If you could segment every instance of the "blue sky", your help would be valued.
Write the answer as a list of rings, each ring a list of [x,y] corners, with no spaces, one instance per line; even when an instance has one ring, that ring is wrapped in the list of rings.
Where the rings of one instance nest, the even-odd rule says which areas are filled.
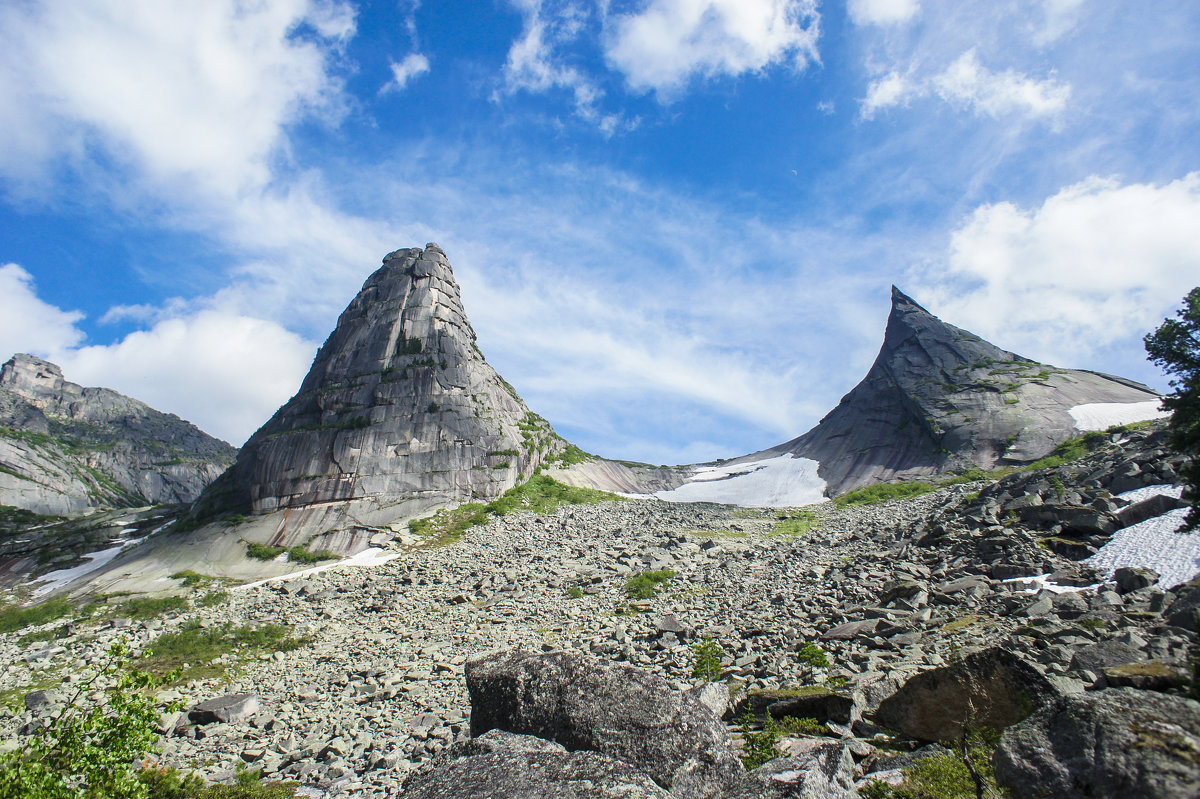
[[[486,356],[562,434],[592,452],[659,463],[692,462],[762,449],[806,431],[865,374],[881,342],[892,282],[943,318],[1035,360],[1126,375],[1165,390],[1165,378],[1145,360],[1140,340],[1200,281],[1200,8],[1193,2],[849,0],[502,0],[456,3],[326,0],[205,1],[17,0],[0,11],[0,352],[29,351],[58,361],[72,381],[117,388],[239,444],[294,391],[340,311],[389,250],[438,241],[452,262]]]

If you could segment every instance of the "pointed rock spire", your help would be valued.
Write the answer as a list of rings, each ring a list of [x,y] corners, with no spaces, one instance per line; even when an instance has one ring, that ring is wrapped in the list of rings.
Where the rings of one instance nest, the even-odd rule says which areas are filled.
[[[526,478],[546,459],[566,446],[544,419],[532,413],[510,385],[485,361],[465,312],[450,264],[438,244],[399,250],[387,255],[340,317],[336,327],[322,347],[300,389],[242,448],[236,464],[196,505],[200,515],[223,509],[257,513],[340,502],[368,503],[371,507],[392,506],[395,516],[411,516],[451,502],[494,497]]]

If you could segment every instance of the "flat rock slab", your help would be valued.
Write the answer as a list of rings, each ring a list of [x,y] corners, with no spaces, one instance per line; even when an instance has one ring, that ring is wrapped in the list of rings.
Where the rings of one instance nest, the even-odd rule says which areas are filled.
[[[204,701],[195,706],[189,713],[189,720],[193,723],[201,725],[215,723],[232,723],[246,720],[255,715],[259,709],[259,698],[256,694],[248,693],[242,693],[223,696]]]
[[[1088,797],[1094,799],[1193,799],[1200,794],[1200,703],[1185,698],[1129,688],[1119,688],[1061,698],[1005,732],[994,759],[998,781],[1011,790],[1016,799],[1033,799],[1037,797]]]
[[[1001,730],[1023,719],[1036,708],[1055,697],[1057,693],[1048,680],[1029,664],[1007,650],[994,647],[967,656],[961,662],[923,672],[910,679],[894,694],[881,703],[874,717],[879,724],[916,739],[931,742],[960,739],[965,726],[978,726]]]

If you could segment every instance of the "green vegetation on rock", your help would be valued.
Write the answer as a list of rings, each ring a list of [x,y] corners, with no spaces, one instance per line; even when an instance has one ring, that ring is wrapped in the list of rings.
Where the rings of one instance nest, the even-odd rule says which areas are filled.
[[[467,503],[452,509],[439,511],[432,516],[411,521],[408,526],[411,532],[424,538],[432,545],[444,545],[459,540],[466,531],[475,526],[486,524],[491,518],[524,511],[542,514],[552,513],[562,505],[581,504],[594,504],[604,501],[622,501],[623,497],[603,491],[564,485],[545,475],[540,474],[508,491],[500,497],[488,503]]]
[[[668,569],[640,572],[629,577],[626,582],[626,593],[629,598],[637,600],[652,599],[657,593],[660,587],[668,583],[677,575],[675,571]]]

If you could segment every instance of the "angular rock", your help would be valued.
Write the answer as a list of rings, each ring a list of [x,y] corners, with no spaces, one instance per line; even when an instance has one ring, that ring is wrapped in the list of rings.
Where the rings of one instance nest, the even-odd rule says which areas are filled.
[[[1115,570],[1113,577],[1116,583],[1118,594],[1124,595],[1156,584],[1159,579],[1159,574],[1151,569],[1128,567],[1122,567]]]
[[[1019,799],[1047,797],[1088,797],[1094,799],[1193,799],[1200,794],[1200,703],[1179,697],[1122,687],[1060,698],[1004,733],[994,758],[997,780]]]
[[[202,725],[216,723],[233,723],[247,720],[258,712],[260,705],[258,695],[250,693],[240,693],[217,697],[197,704],[189,713],[189,720],[193,723]]]
[[[754,691],[739,700],[733,714],[738,718],[748,709],[758,717],[768,713],[775,719],[787,717],[804,718],[814,718],[822,722],[831,721],[842,724],[850,724],[854,700],[849,696],[818,687],[811,689]]]
[[[969,655],[957,663],[923,672],[910,679],[894,694],[883,701],[873,716],[877,723],[910,737],[929,742],[957,740],[963,735],[964,725],[1001,730],[1023,719],[1033,710],[1056,696],[1056,691],[1046,678],[1018,656],[1007,650],[993,647]]]
[[[747,788],[737,794],[738,799],[769,799],[773,797],[794,797],[808,799],[849,799],[858,795],[854,790],[855,764],[849,745],[836,741],[820,741],[801,756],[780,758],[770,761],[749,773],[746,778]]]
[[[634,667],[611,664],[578,653],[552,652],[537,654],[519,650],[490,655],[467,664],[466,678],[471,700],[471,733],[477,736],[495,728],[557,741],[568,749],[595,751],[621,760],[653,778],[661,786],[675,789],[676,796],[717,796],[742,770],[724,725],[695,698],[675,689],[661,677]]]

